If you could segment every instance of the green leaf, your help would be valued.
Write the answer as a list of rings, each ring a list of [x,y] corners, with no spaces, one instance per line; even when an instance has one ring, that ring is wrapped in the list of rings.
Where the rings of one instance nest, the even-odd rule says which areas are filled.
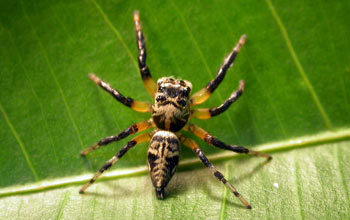
[[[2,146],[0,150],[0,219],[113,219],[117,218],[172,219],[249,219],[346,219],[350,217],[350,148],[350,93],[349,40],[349,2],[267,0],[263,1],[156,1],[110,1],[88,0],[84,1],[10,1],[2,3],[0,9],[0,75],[0,109],[1,113],[0,132]],[[146,161],[147,144],[141,144],[128,152],[102,179],[91,187],[86,195],[79,195],[78,190],[104,162],[114,155],[130,138],[93,152],[84,160],[78,153],[102,138],[116,133],[136,122],[148,119],[150,115],[134,112],[117,102],[88,79],[87,74],[93,72],[124,94],[137,100],[152,101],[144,89],[139,74],[132,16],[133,10],[139,10],[147,42],[148,64],[154,78],[171,75],[193,82],[195,92],[204,87],[215,75],[224,58],[232,49],[242,34],[247,34],[248,40],[221,85],[202,107],[218,106],[237,88],[240,78],[246,81],[245,93],[231,108],[221,115],[208,120],[192,120],[197,124],[226,143],[237,144],[270,152],[274,158],[270,163],[265,164],[263,159],[240,156],[210,147],[198,138],[194,138],[214,164],[252,205],[254,209],[247,211],[239,202],[200,162],[188,148],[181,148],[182,165],[166,189],[167,198],[163,201],[156,200],[153,187],[147,174]]]

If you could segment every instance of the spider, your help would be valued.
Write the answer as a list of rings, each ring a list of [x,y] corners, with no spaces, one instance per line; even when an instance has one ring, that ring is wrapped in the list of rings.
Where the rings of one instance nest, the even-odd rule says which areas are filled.
[[[221,66],[215,78],[208,83],[206,87],[202,89],[190,96],[192,85],[190,82],[169,77],[160,78],[157,83],[152,79],[149,68],[146,64],[146,53],[145,40],[142,31],[138,12],[134,12],[134,21],[139,55],[138,56],[138,63],[143,83],[147,91],[154,99],[154,104],[144,102],[136,101],[129,97],[125,97],[121,93],[93,74],[89,74],[90,79],[124,105],[138,112],[148,112],[152,114],[152,118],[148,120],[134,124],[124,130],[115,136],[110,136],[102,139],[96,144],[82,151],[80,155],[84,156],[96,149],[127,137],[132,134],[140,132],[152,127],[155,128],[154,130],[137,136],[130,141],[114,156],[103,165],[91,179],[91,180],[80,189],[80,193],[84,193],[88,187],[96,181],[104,171],[108,169],[118,161],[129,149],[142,142],[150,142],[147,154],[148,160],[148,164],[151,180],[155,188],[155,192],[158,199],[164,199],[164,189],[172,177],[176,170],[179,159],[180,143],[188,147],[194,151],[204,165],[210,169],[213,175],[225,185],[243,204],[247,209],[251,209],[250,205],[236,189],[226,179],[222,173],[217,170],[207,158],[196,142],[188,138],[181,134],[181,130],[191,132],[206,142],[210,145],[223,149],[232,151],[271,159],[270,155],[251,150],[238,145],[229,145],[217,139],[198,126],[188,122],[190,118],[207,119],[225,112],[242,94],[244,89],[244,81],[240,81],[238,89],[232,93],[230,97],[220,106],[211,108],[200,108],[194,109],[193,106],[200,104],[206,101],[223,80],[227,71],[234,63],[236,57],[246,40],[246,35],[242,35],[239,41],[225,60]]]

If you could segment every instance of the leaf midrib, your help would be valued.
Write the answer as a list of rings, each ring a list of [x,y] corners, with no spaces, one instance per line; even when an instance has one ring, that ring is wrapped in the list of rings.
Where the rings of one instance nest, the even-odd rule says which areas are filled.
[[[340,142],[344,140],[350,139],[350,128],[344,128],[334,132],[324,132],[316,135],[299,137],[280,142],[268,143],[255,146],[254,150],[266,152],[276,152],[301,148],[309,147],[323,144],[331,142]],[[23,186],[7,187],[0,191],[0,197],[12,196],[17,195],[34,193],[39,192],[81,184],[87,182],[91,178],[91,174],[83,174],[85,175],[71,176],[63,179],[59,179],[48,181],[37,182],[33,184],[27,184]],[[124,178],[138,175],[146,175],[148,171],[147,166],[143,166],[139,167],[133,167],[121,170],[115,170],[108,172],[98,180],[100,181],[126,177]],[[239,155],[236,153],[227,152],[209,155],[208,160],[214,161],[230,159]],[[179,167],[189,167],[200,163],[199,159],[188,159],[180,162]]]

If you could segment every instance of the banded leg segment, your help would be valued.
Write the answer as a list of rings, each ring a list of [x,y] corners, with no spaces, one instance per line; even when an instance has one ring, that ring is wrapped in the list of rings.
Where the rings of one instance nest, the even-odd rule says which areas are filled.
[[[114,136],[110,136],[102,139],[96,144],[84,150],[80,153],[83,157],[92,151],[93,151],[101,147],[109,144],[113,142],[118,141],[129,136],[129,135],[134,134],[141,131],[145,130],[153,126],[153,120],[151,119],[149,119],[149,120],[137,123],[127,128],[118,134]]]
[[[151,140],[151,136],[150,133],[144,133],[146,134],[142,134],[136,137],[130,141],[114,156],[109,160],[108,160],[106,164],[104,164],[88,183],[87,183],[80,189],[79,193],[84,193],[87,188],[91,185],[101,176],[104,171],[108,169],[118,161],[129,149],[133,147],[137,144],[144,142],[150,141]]]
[[[239,87],[236,91],[232,93],[230,97],[224,101],[225,102],[218,107],[217,107],[202,109],[194,109],[192,112],[191,117],[194,118],[204,119],[208,119],[212,117],[220,114],[227,110],[243,93],[244,89],[244,81],[241,80],[239,86]]]
[[[268,158],[266,159],[270,160],[273,158],[270,155],[256,151],[251,150],[239,145],[228,145],[211,135],[203,129],[196,125],[192,124],[187,124],[184,128],[185,131],[187,131],[191,132],[209,144],[216,147],[227,150],[242,154],[242,153],[260,157]]]
[[[229,183],[221,172],[220,172],[212,165],[203,152],[199,147],[196,142],[195,142],[191,139],[187,138],[183,138],[185,139],[182,139],[182,143],[186,146],[192,149],[196,154],[205,166],[209,168],[214,176],[219,180],[236,196],[242,203],[247,209],[251,209],[251,206],[235,188],[234,186]]]
[[[141,27],[139,15],[138,11],[134,12],[134,17],[135,29],[137,41],[137,45],[139,53],[138,58],[138,62],[141,75],[144,86],[149,94],[153,97],[154,97],[157,89],[157,85],[155,81],[153,79],[150,73],[150,71],[146,64],[146,56],[147,56],[144,36],[142,32]]]
[[[234,63],[234,61],[241,48],[244,44],[246,40],[246,35],[242,35],[239,41],[232,51],[227,57],[224,62],[221,66],[217,73],[216,77],[208,83],[206,87],[197,92],[191,96],[192,103],[192,107],[194,105],[200,104],[207,100],[214,91],[217,88],[224,78],[227,71]]]
[[[113,97],[126,106],[129,107],[134,110],[140,112],[151,112],[152,110],[152,105],[153,104],[149,103],[138,101],[133,100],[132,98],[123,96],[120,92],[115,89],[114,89],[107,83],[103,81],[95,75],[93,74],[89,74],[90,79],[93,81],[103,89],[107,92],[111,94]]]

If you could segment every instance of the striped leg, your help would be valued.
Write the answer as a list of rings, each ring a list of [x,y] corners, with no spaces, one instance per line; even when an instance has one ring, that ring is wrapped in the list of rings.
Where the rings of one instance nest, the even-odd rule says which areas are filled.
[[[218,107],[217,107],[202,109],[194,109],[192,112],[191,117],[194,118],[204,119],[208,119],[212,117],[220,114],[227,110],[231,105],[233,103],[243,94],[244,88],[244,81],[241,80],[239,86],[239,87],[236,91],[232,93],[230,97],[224,101],[225,102]]]
[[[208,83],[206,87],[197,92],[193,95],[191,96],[192,104],[192,105],[196,105],[202,103],[207,100],[214,91],[217,88],[224,78],[227,71],[234,63],[234,61],[241,48],[244,44],[246,40],[246,35],[242,35],[239,41],[232,51],[227,57],[224,62],[221,66],[216,76],[213,80]]]
[[[84,193],[88,187],[92,184],[101,176],[104,171],[108,169],[118,161],[129,149],[133,147],[137,144],[148,141],[150,141],[151,138],[150,133],[144,133],[146,134],[142,134],[136,137],[130,141],[114,156],[105,164],[104,164],[88,183],[87,183],[80,189],[79,193]]]
[[[153,97],[154,97],[157,89],[157,85],[155,81],[153,79],[150,73],[150,71],[146,64],[146,51],[144,35],[143,34],[141,28],[139,14],[136,10],[136,12],[134,12],[134,17],[135,29],[137,40],[137,46],[139,51],[138,62],[142,79],[144,86],[149,94]]]
[[[130,135],[147,129],[153,125],[153,121],[154,120],[150,119],[149,120],[137,123],[127,128],[118,134],[114,136],[110,136],[100,140],[98,143],[84,150],[80,153],[83,157],[84,156],[91,152],[101,147],[102,146],[107,145],[113,142],[118,141],[129,136]]]
[[[189,124],[184,127],[185,132],[186,131],[187,131],[191,132],[205,141],[209,144],[216,147],[227,150],[229,150],[233,151],[237,153],[242,153],[266,158],[269,160],[273,159],[270,155],[256,151],[250,150],[244,147],[237,145],[228,145],[223,142],[220,141],[198,126],[193,124]]]
[[[190,147],[196,154],[205,166],[209,168],[214,176],[219,180],[236,196],[242,203],[247,209],[251,209],[251,206],[235,188],[235,187],[228,182],[225,178],[223,174],[216,169],[209,161],[203,152],[199,147],[196,142],[195,143],[192,139],[186,138],[185,137],[182,141],[182,143],[186,146]]]
[[[126,106],[129,107],[134,110],[140,112],[151,112],[152,110],[152,104],[150,103],[142,102],[133,100],[132,98],[123,96],[120,92],[114,89],[107,83],[103,81],[99,78],[93,74],[89,74],[90,79],[93,81],[103,89],[112,95],[113,97]]]

